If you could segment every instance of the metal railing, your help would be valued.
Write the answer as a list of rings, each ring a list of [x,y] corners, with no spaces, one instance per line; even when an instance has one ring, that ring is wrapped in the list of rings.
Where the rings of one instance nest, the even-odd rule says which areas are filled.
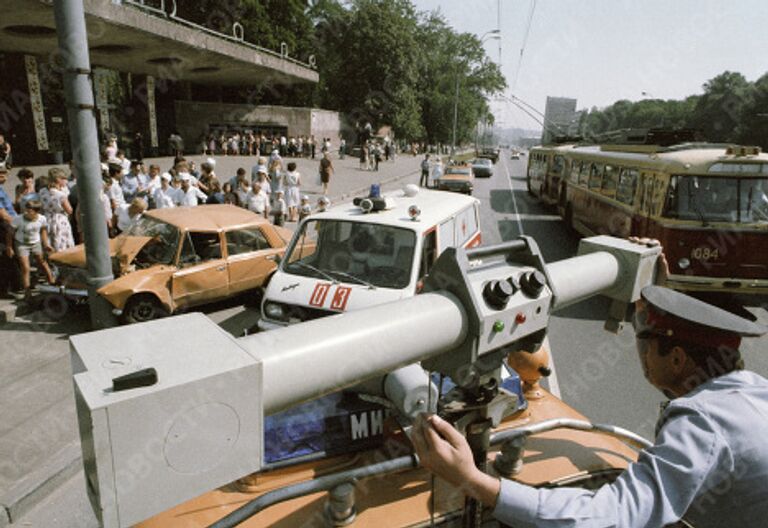
[[[232,35],[220,32],[177,16],[177,5],[176,0],[119,0],[120,4],[138,9],[152,15],[171,20],[184,26],[204,32],[210,35],[243,45],[258,52],[273,56],[300,66],[311,69],[316,69],[315,55],[310,55],[306,63],[288,56],[288,47],[286,43],[281,43],[281,51],[279,52],[262,47],[245,40],[243,25],[239,21],[235,21],[232,26]]]

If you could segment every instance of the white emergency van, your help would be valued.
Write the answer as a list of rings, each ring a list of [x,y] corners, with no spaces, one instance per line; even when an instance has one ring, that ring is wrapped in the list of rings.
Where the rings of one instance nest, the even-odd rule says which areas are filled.
[[[322,213],[312,214],[299,225],[279,266],[269,282],[263,297],[259,328],[265,330],[313,319],[336,313],[364,308],[412,296],[420,291],[423,279],[429,272],[439,254],[447,247],[475,247],[481,243],[479,200],[465,195],[422,189],[408,184],[403,190],[387,193],[378,198],[356,199],[354,204],[342,204]]]

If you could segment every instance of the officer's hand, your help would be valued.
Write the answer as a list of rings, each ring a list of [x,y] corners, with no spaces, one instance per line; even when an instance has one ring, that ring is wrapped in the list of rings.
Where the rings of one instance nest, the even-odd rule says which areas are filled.
[[[501,483],[499,479],[482,472],[475,466],[471,450],[465,438],[448,423],[435,415],[429,416],[423,415],[415,421],[411,439],[421,462],[423,466],[461,490],[465,494],[469,495],[491,508],[495,507],[500,490]]]
[[[669,276],[669,265],[666,257],[662,249],[662,253],[659,256],[658,261],[658,265],[655,284],[661,286],[665,285]],[[661,246],[659,240],[645,237],[629,237],[628,241],[649,247]]]
[[[13,258],[14,256],[14,251],[12,247],[13,246],[8,245],[5,250],[5,253],[8,258]]]
[[[411,439],[421,462],[423,466],[455,486],[460,486],[472,479],[479,470],[475,467],[471,450],[466,440],[452,425],[435,415],[422,415],[415,421]]]

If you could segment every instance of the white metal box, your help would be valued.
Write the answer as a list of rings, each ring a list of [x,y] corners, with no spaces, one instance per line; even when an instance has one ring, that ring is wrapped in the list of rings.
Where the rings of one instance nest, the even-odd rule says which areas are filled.
[[[614,287],[602,294],[614,300],[626,303],[633,302],[640,298],[640,291],[645,285],[653,284],[657,261],[661,251],[661,246],[650,247],[644,244],[632,243],[627,240],[608,236],[596,236],[580,240],[578,255],[583,255],[596,252],[608,252],[616,258],[619,264],[619,276]]]
[[[260,469],[262,462],[263,417],[262,406],[262,364],[238,345],[235,339],[202,314],[193,313],[142,324],[116,328],[70,337],[70,343],[79,425],[89,498],[104,527],[127,527],[202,493]],[[113,378],[150,367],[157,370],[157,382],[153,385],[116,392],[112,391]]]

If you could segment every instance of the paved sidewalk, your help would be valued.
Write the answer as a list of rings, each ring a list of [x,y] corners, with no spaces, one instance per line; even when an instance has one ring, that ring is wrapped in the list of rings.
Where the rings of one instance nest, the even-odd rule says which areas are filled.
[[[0,300],[0,433],[0,528],[7,526],[10,521],[18,521],[37,503],[81,471],[80,451],[71,378],[68,336],[90,330],[86,308],[61,322],[52,321],[41,311],[26,313],[13,302]],[[372,183],[381,183],[384,189],[392,189],[408,182],[417,182],[421,157],[400,156],[396,162],[382,163],[378,172],[360,171],[357,159],[333,160],[337,172],[331,181],[329,194],[334,204],[365,193]],[[310,194],[314,205],[320,190],[314,180],[319,160],[298,159],[297,163],[305,181],[302,193]],[[248,170],[257,161],[254,157],[218,157],[216,171],[222,179],[233,174],[240,165]],[[165,171],[171,161],[168,157],[157,160]],[[46,172],[48,167],[32,167],[37,176]],[[226,329],[232,320],[219,321]],[[198,163],[203,160],[203,156],[191,156]],[[15,185],[16,180],[13,174],[8,183]]]

